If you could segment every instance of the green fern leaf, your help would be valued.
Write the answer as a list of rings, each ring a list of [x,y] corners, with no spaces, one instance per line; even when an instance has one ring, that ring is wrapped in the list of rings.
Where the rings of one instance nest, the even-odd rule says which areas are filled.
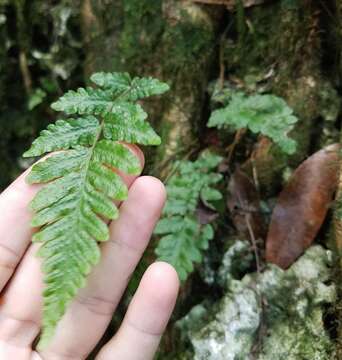
[[[131,81],[131,76],[127,73],[121,73],[115,72],[113,73],[99,72],[94,74],[90,76],[91,81],[101,88],[107,89],[114,93],[118,94],[122,94],[130,89]]]
[[[56,102],[51,105],[52,109],[58,111],[62,111],[69,115],[71,114],[90,115],[103,115],[110,112],[115,103],[115,99],[112,92],[110,90],[96,89],[89,87],[85,88],[80,88],[76,91],[72,90],[69,91]]]
[[[67,149],[76,145],[86,145],[84,146],[91,145],[99,127],[99,122],[94,116],[89,116],[84,118],[61,120],[57,120],[56,124],[50,124],[47,129],[42,131],[40,135],[33,143],[29,151],[27,151],[22,155],[25,157],[30,157],[39,156],[47,152]]]
[[[161,261],[166,261],[173,265],[177,270],[180,280],[185,281],[190,273],[194,271],[194,263],[200,263],[202,260],[202,254],[201,250],[206,250],[209,245],[209,240],[213,239],[214,233],[212,227],[208,224],[204,226],[201,226],[196,219],[189,216],[184,217],[176,217],[172,219],[162,219],[159,223],[155,230],[155,234],[164,235],[161,239],[156,249],[156,253]]]
[[[160,139],[146,120],[147,115],[139,105],[133,102],[137,95],[122,100],[121,93],[136,92],[136,86],[127,74],[116,74],[117,84],[113,81],[113,74],[102,74],[93,77],[111,79],[113,84],[97,81],[103,88],[81,88],[76,91],[69,91],[54,104],[53,108],[71,114],[85,115],[75,119],[59,120],[41,133],[24,156],[38,156],[54,151],[58,151],[33,166],[27,178],[27,182],[45,184],[30,203],[30,208],[34,213],[32,220],[32,226],[41,228],[33,235],[33,241],[42,244],[37,255],[42,256],[45,287],[44,293],[43,328],[39,347],[44,347],[53,336],[56,325],[65,312],[68,304],[76,294],[79,288],[85,285],[87,276],[100,257],[98,243],[109,239],[109,231],[106,221],[118,218],[119,212],[113,201],[121,201],[127,198],[128,190],[122,179],[113,169],[129,174],[139,175],[141,168],[139,160],[122,142],[154,145],[160,143]],[[146,89],[162,83],[153,79],[144,79]]]
[[[135,78],[131,80],[125,85],[121,82],[117,81],[117,73],[97,73],[92,76],[93,81],[98,84],[103,84],[103,89],[89,87],[76,89],[78,91],[70,90],[56,102],[50,106],[57,111],[62,111],[69,115],[74,114],[101,115],[112,112],[112,108],[117,104],[118,99],[129,102],[155,95],[159,95],[169,90],[169,86],[156,79],[150,78]]]
[[[146,120],[147,115],[139,104],[122,103],[112,108],[112,113],[107,115],[104,128],[104,136],[108,139],[115,139],[131,143],[137,143],[145,145],[158,145],[162,142],[160,138]]]
[[[274,95],[259,95],[247,96],[242,93],[232,94],[231,102],[224,108],[216,110],[212,113],[208,123],[208,127],[214,127],[223,128],[231,126],[236,129],[246,128],[250,129],[253,133],[260,133],[272,139],[285,153],[290,154],[294,153],[296,149],[296,142],[292,139],[288,137],[288,133],[293,129],[294,125],[298,120],[293,114],[292,109],[288,106],[284,100]]]
[[[198,263],[202,261],[202,251],[208,248],[209,244],[209,240],[213,239],[214,234],[212,226],[208,224],[204,226],[200,224],[196,217],[196,211],[200,198],[210,205],[210,201],[216,201],[222,198],[221,193],[213,187],[222,179],[222,175],[213,171],[222,160],[222,158],[210,153],[203,153],[195,162],[187,161],[180,161],[176,166],[176,172],[170,179],[166,187],[168,195],[168,199],[165,206],[162,219],[158,223],[155,230],[155,235],[162,235],[155,252],[159,259],[168,262],[174,266],[178,273],[181,280],[185,281],[188,276],[194,269],[194,263]]]
[[[142,78],[136,77],[132,79],[128,73],[102,73],[104,72],[92,75],[91,80],[97,85],[102,87],[106,89],[114,90],[116,94],[119,94],[126,100],[134,101],[155,95],[159,95],[169,90],[169,86],[165,83],[151,77],[147,78]]]

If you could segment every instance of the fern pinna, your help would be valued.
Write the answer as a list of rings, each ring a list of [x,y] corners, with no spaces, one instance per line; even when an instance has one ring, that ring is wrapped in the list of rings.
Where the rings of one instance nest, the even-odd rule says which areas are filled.
[[[69,91],[56,102],[52,104],[52,109],[71,115],[75,113],[75,117],[62,120],[48,126],[33,143],[31,147],[23,156],[34,157],[57,151],[42,161],[33,166],[27,179],[29,183],[47,183],[36,195],[30,205],[35,214],[32,220],[32,226],[41,228],[33,235],[33,241],[41,244],[38,255],[43,258],[42,268],[44,275],[45,289],[43,293],[44,302],[43,317],[43,332],[41,337],[40,346],[44,346],[53,335],[55,327],[65,312],[67,305],[75,295],[79,288],[84,286],[90,270],[99,260],[100,254],[98,243],[109,239],[109,232],[106,220],[117,219],[119,212],[113,201],[121,201],[127,198],[128,190],[122,179],[113,169],[119,170],[129,174],[140,174],[141,166],[138,159],[122,142],[149,145],[160,145],[160,138],[146,120],[147,115],[137,101],[148,96],[161,94],[169,89],[168,85],[152,78],[132,78],[126,73],[95,73],[90,78],[98,87],[80,88],[76,91]]]
[[[214,232],[211,224],[201,225],[197,217],[196,212],[200,200],[209,205],[213,201],[220,200],[222,197],[221,193],[212,187],[222,179],[222,175],[215,172],[215,169],[222,160],[222,158],[209,152],[205,152],[195,161],[179,161],[175,166],[176,171],[169,180],[166,186],[168,197],[163,213],[163,217],[158,223],[154,233],[162,236],[155,251],[159,259],[166,261],[173,265],[177,271],[181,280],[184,281],[194,269],[193,262],[201,262],[202,258],[202,250],[208,249],[209,241],[214,237]]]

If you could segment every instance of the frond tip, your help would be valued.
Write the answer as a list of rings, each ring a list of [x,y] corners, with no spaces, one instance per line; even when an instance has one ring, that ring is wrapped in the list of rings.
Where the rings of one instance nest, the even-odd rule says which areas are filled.
[[[35,227],[40,227],[33,237],[33,241],[41,244],[38,254],[43,260],[42,270],[44,274],[45,288],[43,294],[44,303],[43,314],[43,330],[39,345],[40,349],[50,342],[59,321],[65,313],[68,304],[76,294],[79,288],[85,286],[87,276],[100,257],[99,243],[109,239],[108,221],[116,219],[119,215],[119,211],[113,201],[124,201],[128,195],[128,189],[116,170],[129,174],[138,175],[142,170],[138,159],[125,143],[131,143],[147,145],[159,145],[160,138],[146,120],[147,115],[139,104],[134,101],[153,95],[158,95],[168,90],[168,85],[152,78],[131,78],[127,73],[97,73],[90,78],[100,88],[80,88],[76,91],[69,91],[52,105],[53,109],[78,116],[74,118],[58,120],[43,131],[24,155],[25,157],[38,156],[57,151],[33,166],[27,180],[29,184],[38,183],[45,184],[30,203],[30,208],[34,213],[31,223]]]

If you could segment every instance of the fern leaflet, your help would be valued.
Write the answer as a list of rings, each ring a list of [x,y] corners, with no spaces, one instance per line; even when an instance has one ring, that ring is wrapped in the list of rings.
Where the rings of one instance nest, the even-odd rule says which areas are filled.
[[[100,257],[98,243],[109,239],[109,230],[105,221],[116,219],[119,213],[113,201],[126,200],[128,193],[127,188],[120,176],[113,169],[136,175],[140,173],[141,167],[138,159],[122,142],[150,145],[159,145],[160,139],[146,120],[147,115],[136,100],[147,96],[160,94],[168,90],[168,85],[152,78],[132,78],[126,73],[96,73],[91,78],[100,88],[80,88],[76,91],[69,91],[52,105],[53,109],[78,116],[59,121],[48,126],[33,143],[31,147],[23,156],[40,156],[46,153],[59,151],[34,165],[27,179],[28,183],[45,183],[44,187],[37,193],[29,206],[34,212],[32,226],[41,228],[33,237],[33,241],[42,244],[37,255],[42,256],[45,287],[44,293],[43,328],[39,347],[44,347],[53,335],[56,325],[66,311],[67,304],[72,300],[79,288],[85,286],[87,276]]]
[[[188,276],[194,269],[193,263],[198,263],[202,261],[202,250],[208,249],[209,241],[214,237],[214,232],[211,224],[201,225],[196,216],[196,210],[200,200],[208,204],[213,201],[221,199],[221,193],[212,186],[216,184],[222,179],[222,175],[213,171],[222,160],[222,158],[209,152],[204,152],[195,162],[187,161],[179,161],[176,165],[176,172],[170,179],[166,187],[167,188],[168,198],[163,212],[163,216],[156,226],[155,233],[162,236],[155,251],[160,260],[167,261],[175,267],[181,280],[185,281]]]
[[[296,149],[296,142],[292,139],[288,137],[288,133],[293,129],[294,125],[298,120],[293,114],[292,110],[283,99],[273,95],[256,95],[248,96],[240,92],[232,94],[229,104],[224,108],[216,110],[212,113],[208,123],[208,127],[214,127],[223,128],[231,126],[236,129],[246,128],[250,129],[253,133],[260,133],[268,137],[273,140],[275,144],[279,145],[282,151],[288,154],[294,153]]]

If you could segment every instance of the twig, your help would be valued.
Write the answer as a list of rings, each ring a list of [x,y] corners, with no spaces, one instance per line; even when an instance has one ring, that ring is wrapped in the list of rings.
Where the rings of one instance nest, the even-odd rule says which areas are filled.
[[[257,337],[257,341],[254,346],[253,354],[255,350],[254,358],[256,359],[258,354],[260,350],[260,345],[262,342],[266,328],[265,325],[265,299],[263,293],[259,291],[260,290],[256,284],[256,292],[259,298],[261,310],[260,323],[258,330]],[[260,259],[259,257],[257,244],[251,224],[249,219],[250,215],[249,213],[245,213],[245,219],[251,240],[252,246],[254,252],[256,264],[257,274],[257,282],[261,271]]]
[[[246,130],[244,127],[243,129],[239,129],[235,134],[234,138],[233,143],[230,144],[227,149],[228,153],[227,159],[227,163],[229,164],[233,155],[233,153],[237,145],[240,141],[241,139],[244,135],[246,131]]]
[[[20,69],[22,76],[24,84],[25,89],[27,94],[29,95],[31,93],[32,89],[32,80],[28,65],[26,53],[22,50],[21,50],[19,54],[19,61]]]
[[[254,232],[251,225],[249,217],[250,217],[250,214],[245,212],[245,220],[250,237],[252,245],[253,250],[255,255],[255,259],[256,263],[257,273],[260,274],[261,270],[260,261],[258,252],[257,243],[254,234]]]
[[[225,73],[224,54],[224,41],[227,33],[230,27],[231,26],[227,26],[225,30],[223,32],[220,37],[219,52],[219,68],[220,66],[219,75],[219,86],[220,90],[222,90],[224,86]]]

